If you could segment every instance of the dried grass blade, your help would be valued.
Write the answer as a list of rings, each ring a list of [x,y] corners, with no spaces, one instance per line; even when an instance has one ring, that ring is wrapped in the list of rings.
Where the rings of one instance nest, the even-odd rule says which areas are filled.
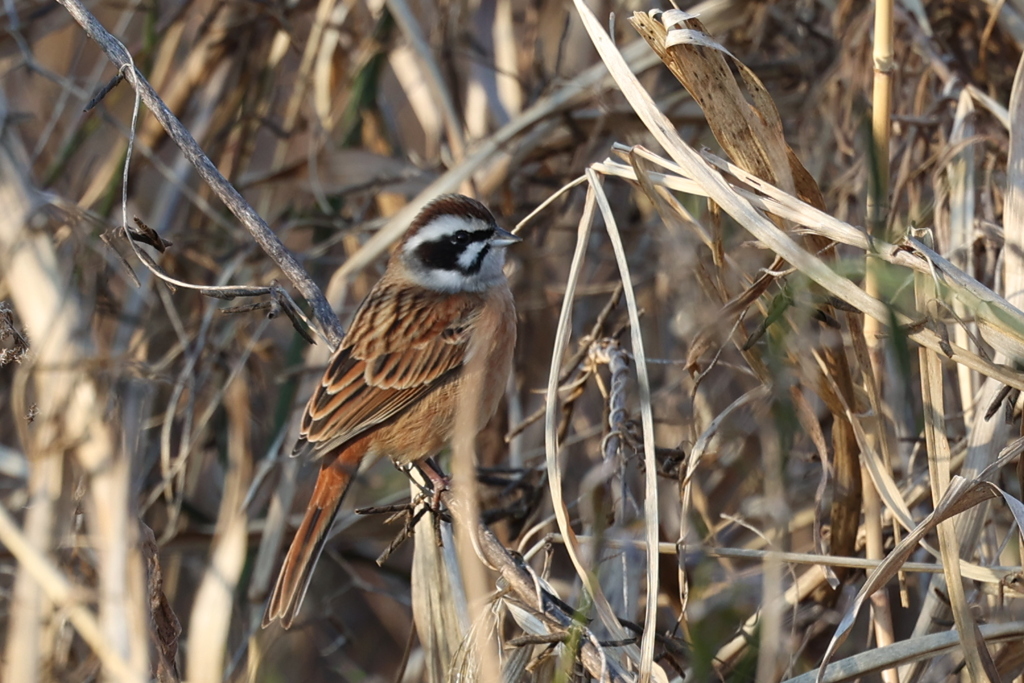
[[[967,272],[975,272],[972,266],[975,259],[971,246],[974,232],[976,183],[975,178],[975,145],[971,143],[956,153],[946,167],[949,191],[949,238],[945,244],[945,251],[951,260]],[[959,97],[949,142],[951,148],[975,135],[974,104],[965,90]],[[971,423],[975,407],[974,400],[978,383],[977,376],[964,366],[957,366],[958,380],[958,389],[965,414],[965,423]],[[953,330],[953,339],[964,348],[971,348],[967,329],[958,324]],[[966,318],[969,313],[962,302],[953,301],[954,311],[962,318]]]
[[[816,679],[819,683],[824,681],[824,672],[838,648],[849,634],[858,613],[865,600],[898,573],[900,566],[913,552],[921,539],[941,523],[985,501],[1002,495],[997,487],[988,482],[977,479],[969,481],[955,475],[933,512],[920,523],[889,555],[869,576],[841,621],[827,649]]]
[[[938,525],[939,546],[946,580],[947,592],[969,671],[974,681],[999,680],[991,656],[977,631],[977,624],[968,605],[959,568],[960,558],[960,547],[953,520],[945,520]],[[933,503],[938,503],[950,483],[950,449],[945,429],[942,367],[936,352],[921,347],[919,353],[921,368],[921,389],[924,406],[924,428]],[[934,305],[935,283],[928,275],[915,274],[915,291],[919,313],[927,319],[932,319]]]
[[[848,681],[860,680],[873,673],[926,658],[936,657],[960,647],[957,632],[947,631],[904,640],[883,648],[876,648],[856,654],[815,670],[787,680],[782,683],[844,683]],[[985,641],[990,643],[1011,642],[1024,638],[1024,620],[1001,624],[988,624],[980,626],[980,632]]]
[[[701,107],[715,137],[730,156],[749,172],[799,196],[817,208],[824,208],[824,200],[816,183],[787,144],[776,105],[761,81],[749,68],[710,37],[702,23],[695,17],[678,10],[669,10],[662,15],[664,26],[650,14],[634,13],[631,21]],[[847,419],[832,397],[821,396],[835,411],[833,433],[834,459],[834,494],[832,508],[832,541],[834,549],[842,554],[854,554],[861,513],[861,480],[857,446]],[[841,346],[825,348],[829,373],[836,377],[836,385],[848,402],[854,395],[849,363]],[[805,241],[814,253],[834,254],[830,244],[818,237],[807,236]],[[748,102],[726,62],[726,55],[733,60],[753,105]],[[760,278],[746,295],[751,299],[775,280],[774,276]],[[822,311],[831,317],[830,307]]]
[[[1004,256],[1006,260],[1004,273],[1005,293],[1008,302],[1024,302],[1024,232],[1021,228],[1024,224],[1024,57],[1022,57],[1015,76],[1010,103],[1010,136],[1007,165],[1006,192],[1003,215],[1005,235]]]
[[[684,191],[697,181],[700,188],[698,195],[711,197],[766,246],[842,301],[873,317],[886,322],[890,320],[885,305],[833,271],[816,256],[799,248],[792,240],[758,212],[755,207],[790,218],[806,226],[804,230],[818,233],[837,241],[864,249],[875,248],[877,254],[889,262],[919,270],[931,270],[939,277],[944,293],[948,287],[957,296],[963,298],[989,331],[988,341],[1012,351],[1024,341],[1024,314],[997,294],[918,241],[908,238],[905,245],[895,245],[871,239],[860,230],[806,204],[719,158],[713,162],[764,193],[762,199],[752,195],[749,191],[726,184],[722,177],[707,173],[709,169],[687,155],[695,155],[656,110],[646,93],[634,95],[636,88],[623,89],[628,97],[638,97],[637,113],[656,116],[649,124],[657,136],[666,135],[660,142],[677,154],[674,158],[687,166],[678,173],[693,179],[678,186],[669,176],[662,178],[648,174],[654,183],[664,180],[667,187]],[[908,337],[920,344],[944,352],[951,361],[965,365],[1014,388],[1024,388],[1024,375],[1010,368],[995,363],[955,344],[947,347],[932,330],[906,330]],[[635,178],[631,168],[619,167],[616,175]],[[897,322],[908,326],[913,322],[907,315],[897,314]],[[644,97],[651,107],[644,107]]]
[[[645,618],[640,651],[640,682],[650,681],[654,660],[654,646],[656,633],[657,599],[660,588],[658,580],[658,560],[659,516],[657,477],[658,465],[656,461],[653,419],[651,403],[651,389],[636,297],[631,284],[632,280],[624,246],[608,201],[602,190],[599,177],[591,168],[586,171],[591,187],[596,189],[595,194],[615,255],[629,315],[632,352],[636,362],[643,433],[645,482],[644,507],[644,521],[646,536],[647,565]]]
[[[572,261],[557,325],[546,396],[545,419],[545,442],[546,462],[552,506],[559,530],[566,542],[565,547],[580,579],[593,600],[602,624],[617,638],[622,638],[624,633],[593,573],[583,563],[579,544],[563,497],[561,464],[559,460],[558,425],[559,421],[558,394],[561,361],[567,350],[570,337],[573,303],[583,265],[586,248],[594,219],[596,203],[596,187],[590,185],[577,233],[577,242]],[[635,647],[624,648],[634,658],[640,653]]]

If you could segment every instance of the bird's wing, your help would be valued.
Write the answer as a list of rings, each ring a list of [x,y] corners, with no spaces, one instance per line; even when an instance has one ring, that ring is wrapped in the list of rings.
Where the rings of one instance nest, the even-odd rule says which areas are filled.
[[[476,320],[474,300],[471,295],[442,295],[404,287],[378,285],[361,306],[344,340],[332,357],[321,381],[306,406],[295,453],[309,452],[318,457],[398,415],[432,391],[455,378],[465,361],[469,332]]]

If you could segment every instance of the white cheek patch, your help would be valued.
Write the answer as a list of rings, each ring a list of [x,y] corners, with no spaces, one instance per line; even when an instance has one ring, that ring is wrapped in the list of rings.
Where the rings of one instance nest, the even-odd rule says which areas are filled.
[[[429,269],[415,266],[410,269],[410,274],[413,280],[420,286],[436,291],[452,293],[461,292],[480,292],[498,284],[503,280],[504,276],[502,269],[505,258],[505,248],[501,247],[497,248],[492,247],[484,257],[479,270],[475,273],[466,275],[456,271],[436,269]]]
[[[489,245],[485,242],[473,242],[466,245],[463,250],[458,259],[458,265],[463,272],[468,272],[478,259],[480,254]]]
[[[423,287],[436,291],[454,293],[468,291],[481,291],[485,288],[475,278],[469,278],[457,272],[441,270],[430,270],[414,274],[414,279]]]

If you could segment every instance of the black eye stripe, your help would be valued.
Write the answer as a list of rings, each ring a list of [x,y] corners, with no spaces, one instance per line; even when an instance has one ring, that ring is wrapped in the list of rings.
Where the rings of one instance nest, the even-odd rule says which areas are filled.
[[[459,239],[460,244],[463,245],[475,242],[485,241],[491,237],[494,231],[490,229],[485,230],[469,231],[458,231],[457,236],[465,235],[465,239]],[[453,236],[446,239],[450,241],[457,238]]]
[[[489,249],[489,245],[483,248],[468,268],[463,268],[459,263],[459,259],[471,244],[485,242],[493,236],[493,229],[471,231],[459,231],[468,237],[463,241],[456,241],[456,233],[445,235],[438,238],[418,245],[415,249],[415,256],[426,268],[459,272],[469,275],[478,271]]]

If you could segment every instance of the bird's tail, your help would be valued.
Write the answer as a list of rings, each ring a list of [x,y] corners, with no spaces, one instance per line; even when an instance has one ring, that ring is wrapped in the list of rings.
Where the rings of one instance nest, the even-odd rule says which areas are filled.
[[[279,618],[285,630],[290,627],[298,613],[308,588],[314,568],[326,542],[328,532],[339,509],[344,495],[352,480],[354,469],[343,461],[343,457],[338,457],[321,468],[309,503],[302,521],[295,535],[283,564],[262,621],[263,628]]]

